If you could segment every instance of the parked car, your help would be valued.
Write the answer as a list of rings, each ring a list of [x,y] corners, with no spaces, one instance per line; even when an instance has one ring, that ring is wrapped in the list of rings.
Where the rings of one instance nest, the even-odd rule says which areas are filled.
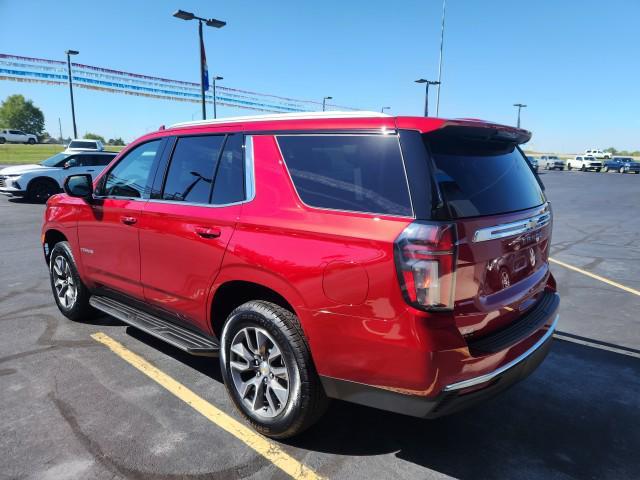
[[[637,174],[640,173],[640,162],[636,162],[632,157],[613,157],[612,159],[604,161],[602,169],[603,172],[608,172],[609,170],[616,171],[620,173],[633,173]]]
[[[560,170],[564,170],[565,166],[564,161],[555,155],[544,155],[540,157],[540,161],[543,165],[545,169],[549,170],[553,170],[557,169]]]
[[[75,139],[70,142],[65,151],[65,153],[74,153],[84,151],[103,151],[104,147],[103,143],[99,140],[87,139]]]
[[[526,157],[529,162],[534,170],[534,171],[538,172],[539,168],[539,163],[537,158],[533,156],[528,156]]]
[[[52,197],[47,204],[42,232],[44,256],[49,268],[54,299],[61,313],[72,319],[86,320],[96,308],[194,355],[219,356],[222,375],[230,397],[243,416],[264,435],[282,439],[299,433],[319,419],[331,397],[418,417],[438,417],[491,397],[531,373],[546,357],[556,324],[559,298],[548,260],[553,216],[541,184],[517,146],[529,140],[529,131],[472,120],[448,120],[418,117],[396,117],[370,112],[322,112],[299,115],[273,115],[183,123],[147,135],[130,144],[93,183],[87,175],[68,176],[64,194]],[[493,282],[492,264],[499,264],[509,281]]]
[[[611,154],[602,150],[594,148],[590,149],[586,149],[584,155],[587,156],[591,156],[597,159],[609,159],[611,158]]]
[[[577,169],[583,171],[593,171],[600,172],[602,167],[602,162],[594,157],[592,156],[588,156],[579,155],[572,159],[567,161],[567,170]]]
[[[0,194],[17,197],[24,197],[35,202],[44,202],[51,196],[62,191],[64,180],[67,176],[77,174],[87,174],[96,177],[117,154],[113,152],[85,152],[77,154],[59,153],[45,160],[39,164],[21,165],[7,167],[0,170]]]
[[[0,144],[9,143],[19,143],[30,144],[32,145],[38,143],[37,135],[26,133],[20,130],[10,129],[2,129],[0,132]]]

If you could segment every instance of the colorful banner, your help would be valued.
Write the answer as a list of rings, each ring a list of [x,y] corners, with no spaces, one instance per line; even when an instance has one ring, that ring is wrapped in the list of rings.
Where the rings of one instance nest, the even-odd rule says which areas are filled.
[[[196,83],[138,74],[76,63],[72,63],[72,77],[74,86],[99,91],[175,101],[199,103],[200,99],[200,84]],[[216,89],[216,103],[223,106],[264,112],[281,113],[314,111],[320,110],[322,103],[232,88],[217,84]],[[0,80],[36,83],[51,85],[66,85],[68,81],[66,62],[60,61],[4,54],[0,54]],[[354,108],[327,104],[332,110],[358,110]],[[212,88],[206,94],[206,102],[213,102]]]

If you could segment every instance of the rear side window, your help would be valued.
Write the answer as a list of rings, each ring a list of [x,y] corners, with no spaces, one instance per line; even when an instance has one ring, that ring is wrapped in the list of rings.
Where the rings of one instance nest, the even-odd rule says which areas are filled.
[[[208,204],[210,197],[213,181],[221,149],[225,138],[222,134],[217,136],[205,136],[183,137],[179,138],[176,144],[165,183],[162,198],[166,200]]]
[[[394,135],[294,135],[277,137],[278,143],[298,194],[305,204],[314,207],[390,215],[411,216],[413,215],[398,138]]]
[[[514,144],[484,141],[446,134],[431,134],[424,137],[432,153],[436,170],[435,177],[453,218],[475,217],[517,211],[535,207],[543,204],[545,200],[541,187],[523,156]]]
[[[212,199],[212,204],[221,205],[239,202],[245,199],[244,184],[244,175],[243,136],[238,134],[228,136],[216,171]]]

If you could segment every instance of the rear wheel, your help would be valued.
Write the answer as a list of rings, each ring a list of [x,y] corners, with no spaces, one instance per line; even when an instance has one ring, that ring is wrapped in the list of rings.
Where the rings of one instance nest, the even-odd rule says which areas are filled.
[[[0,137],[0,144],[2,144],[6,143],[6,139],[4,137]]]
[[[64,241],[56,244],[51,251],[49,266],[51,288],[57,305],[61,313],[71,320],[79,320],[89,318],[95,314],[95,310],[89,305],[89,299],[90,295],[89,291],[80,278],[75,263],[75,261],[68,242]]]
[[[293,313],[275,304],[264,301],[250,301],[235,309],[225,324],[221,338],[221,368],[226,388],[235,405],[248,422],[260,433],[273,438],[287,438],[298,434],[312,425],[324,413],[328,402],[312,361],[310,352],[297,318]]]
[[[38,179],[40,180],[35,180],[28,184],[27,193],[28,200],[39,203],[44,203],[54,194],[58,193],[59,189],[57,185],[54,181],[43,179]]]

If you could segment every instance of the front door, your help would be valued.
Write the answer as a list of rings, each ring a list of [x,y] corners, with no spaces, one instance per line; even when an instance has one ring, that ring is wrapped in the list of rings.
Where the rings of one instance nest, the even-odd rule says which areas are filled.
[[[207,330],[207,296],[220,268],[225,251],[239,217],[244,197],[244,175],[242,135],[179,136],[167,171],[164,186],[156,199],[151,199],[144,207],[140,229],[140,240],[142,267],[141,277],[146,300],[157,307],[175,314],[182,320],[193,323],[203,330]]]
[[[160,152],[164,140],[154,140],[136,147],[125,155],[100,181],[96,187],[95,200],[83,207],[79,216],[78,231],[81,260],[88,280],[96,286],[107,288],[138,299],[143,298],[140,276],[139,227],[140,215],[147,198],[148,185],[156,158]]]

